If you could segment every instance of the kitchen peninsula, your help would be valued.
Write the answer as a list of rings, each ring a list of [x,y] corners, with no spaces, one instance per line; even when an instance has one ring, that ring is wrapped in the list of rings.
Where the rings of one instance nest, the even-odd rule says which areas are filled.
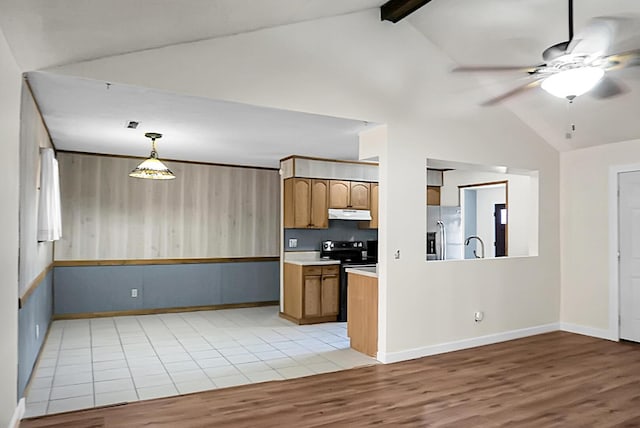
[[[357,267],[347,269],[349,287],[348,290],[348,308],[347,333],[350,338],[351,344],[351,348],[375,358],[378,350],[378,280],[377,267],[373,268],[369,267]]]

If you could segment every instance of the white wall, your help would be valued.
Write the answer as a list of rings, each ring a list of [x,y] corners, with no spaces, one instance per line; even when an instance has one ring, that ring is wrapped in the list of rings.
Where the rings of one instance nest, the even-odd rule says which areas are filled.
[[[640,163],[640,139],[631,141],[611,144],[562,153],[561,158],[561,223],[562,279],[561,322],[588,328],[595,333],[607,337],[613,330],[612,320],[617,323],[617,314],[611,314],[609,310],[609,270],[618,268],[609,264],[609,255],[618,249],[610,247],[609,234],[609,226],[614,219],[609,216],[609,175],[611,167]]]
[[[20,269],[19,282],[21,296],[27,290],[33,280],[50,265],[53,259],[53,243],[49,242],[37,243],[37,227],[40,181],[40,158],[39,149],[52,147],[47,131],[37,109],[35,102],[25,83],[22,92],[21,114],[20,175]]]
[[[560,298],[558,192],[559,154],[503,107],[481,108],[469,101],[466,93],[459,90],[461,77],[448,73],[453,64],[406,21],[395,25],[380,22],[377,9],[365,12],[269,29],[246,34],[129,54],[58,68],[57,72],[157,88],[181,93],[306,112],[361,119],[388,124],[388,145],[380,155],[380,264],[380,302],[383,314],[380,343],[383,358],[397,358],[399,351],[425,352],[430,345],[558,322]],[[501,165],[539,171],[540,198],[550,205],[540,213],[539,257],[485,260],[477,263],[425,263],[426,215],[424,204],[426,158],[451,159],[471,163]],[[481,324],[473,322],[473,310],[484,309],[487,317]],[[392,258],[395,251],[400,250],[400,260]]]
[[[18,227],[19,195],[18,191],[19,169],[19,139],[21,84],[21,73],[8,47],[3,33],[0,28],[0,147],[2,155],[0,157],[0,198],[2,205],[0,212],[0,224],[2,224],[2,243],[0,247],[0,345],[0,416],[0,427],[7,427],[15,409],[17,401],[17,318],[18,296]]]

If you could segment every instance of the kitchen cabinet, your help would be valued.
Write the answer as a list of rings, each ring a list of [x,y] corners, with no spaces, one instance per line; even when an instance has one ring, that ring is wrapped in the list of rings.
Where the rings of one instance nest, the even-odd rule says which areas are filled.
[[[362,221],[358,224],[360,229],[378,229],[379,219],[379,195],[378,191],[379,187],[378,183],[370,183],[370,207],[371,221]]]
[[[361,182],[338,180],[329,180],[329,208],[342,209],[357,209],[368,210],[370,206],[370,183],[366,182]]]
[[[281,316],[299,324],[306,324],[336,321],[339,307],[339,265],[300,265],[292,263],[284,263],[284,293],[283,310]]]
[[[440,191],[440,187],[436,186],[427,186],[426,191],[426,195],[427,205],[440,205],[441,203]]]
[[[300,178],[292,178],[284,180],[284,228],[311,228],[324,229],[328,228],[328,197],[329,185],[327,180]]]

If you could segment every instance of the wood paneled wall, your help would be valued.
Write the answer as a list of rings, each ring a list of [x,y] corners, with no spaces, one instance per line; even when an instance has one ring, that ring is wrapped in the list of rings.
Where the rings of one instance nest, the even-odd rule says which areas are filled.
[[[166,181],[128,178],[128,173],[139,163],[139,159],[72,153],[59,153],[58,158],[60,163],[63,228],[63,238],[55,245],[55,259],[63,260],[182,258],[272,256],[279,256],[279,178],[278,171],[174,162],[166,162],[178,178]]]
[[[53,244],[49,242],[37,242],[39,192],[40,186],[40,148],[51,148],[52,145],[43,121],[28,86],[23,83],[21,102],[20,144],[20,213],[19,234],[20,238],[19,259],[19,295],[24,296],[32,286],[38,286],[38,283],[32,283],[46,270],[53,260]]]

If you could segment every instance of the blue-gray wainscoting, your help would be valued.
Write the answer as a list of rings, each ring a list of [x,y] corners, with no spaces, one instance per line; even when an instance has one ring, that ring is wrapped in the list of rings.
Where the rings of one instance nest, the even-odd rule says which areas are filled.
[[[53,312],[53,272],[49,271],[41,282],[33,292],[27,297],[18,313],[18,396],[22,397],[26,386],[32,373],[37,358],[46,336]],[[39,325],[39,337],[36,339],[36,325]]]
[[[82,266],[54,267],[54,311],[56,315],[99,312],[124,311],[142,309],[151,309],[274,301],[278,301],[280,296],[279,283],[279,261],[252,261],[246,262],[158,265]],[[138,290],[138,298],[132,298],[130,292],[134,288]]]

